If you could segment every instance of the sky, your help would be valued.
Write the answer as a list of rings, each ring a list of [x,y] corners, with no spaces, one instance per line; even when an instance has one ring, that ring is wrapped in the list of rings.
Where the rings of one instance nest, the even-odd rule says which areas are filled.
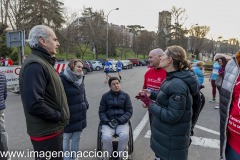
[[[210,26],[210,30],[207,38],[212,38],[216,40],[221,36],[225,39],[234,38],[238,38],[240,41],[240,14],[239,10],[240,4],[240,0],[62,0],[65,7],[69,10],[82,12],[84,8],[91,7],[95,11],[103,10],[106,16],[112,9],[119,8],[119,10],[114,10],[109,14],[108,18],[108,22],[119,25],[139,25],[144,26],[146,30],[151,31],[157,31],[158,25],[158,20],[159,12],[165,10],[170,12],[173,6],[180,8],[186,9],[187,20],[185,21],[184,26],[188,28],[195,24],[201,25],[205,25]]]

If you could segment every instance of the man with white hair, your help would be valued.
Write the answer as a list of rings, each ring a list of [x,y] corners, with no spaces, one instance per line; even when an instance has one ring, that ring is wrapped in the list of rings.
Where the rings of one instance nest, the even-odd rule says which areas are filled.
[[[30,137],[33,147],[36,152],[35,156],[37,156],[40,151],[45,153],[63,151],[63,132],[64,126],[68,123],[69,117],[69,113],[67,101],[65,93],[64,88],[59,77],[55,71],[51,57],[57,53],[57,49],[60,45],[54,32],[50,27],[43,25],[37,25],[32,28],[30,32],[28,41],[31,49],[31,53],[28,57],[24,62],[21,68],[19,79],[20,90],[25,116],[26,117],[27,131]],[[63,160],[63,156],[59,154],[57,155],[61,157],[51,157],[50,160]],[[36,157],[37,160],[49,158],[49,154],[46,154],[44,158],[41,154],[41,158]]]
[[[163,50],[159,48],[158,48],[151,50],[149,53],[149,63],[150,69],[145,73],[144,78],[144,82],[143,89],[148,89],[152,91],[157,92],[159,89],[163,81],[165,80],[166,76],[166,71],[163,69],[159,67],[160,63],[161,57],[163,54]],[[152,121],[152,117],[150,111],[149,113],[150,125]]]

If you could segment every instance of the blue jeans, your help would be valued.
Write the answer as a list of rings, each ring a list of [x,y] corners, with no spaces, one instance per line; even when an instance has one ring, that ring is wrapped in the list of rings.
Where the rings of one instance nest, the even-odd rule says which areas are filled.
[[[77,131],[79,132],[68,133],[64,133],[63,138],[63,148],[64,152],[69,151],[70,155],[70,157],[64,157],[64,160],[73,160],[77,157],[74,156],[76,156],[78,151],[79,151],[79,145],[81,133],[81,131]],[[67,153],[66,155],[68,155]]]

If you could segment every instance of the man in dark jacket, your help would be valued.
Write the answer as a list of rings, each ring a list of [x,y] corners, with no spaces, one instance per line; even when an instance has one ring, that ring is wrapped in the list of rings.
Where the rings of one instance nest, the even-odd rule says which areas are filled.
[[[5,105],[5,101],[7,96],[7,86],[6,77],[4,73],[0,72],[0,152],[4,151],[8,151],[7,138],[7,133],[5,129],[5,122],[4,115],[4,111],[6,107]],[[2,157],[3,160],[6,160],[7,158]]]
[[[27,131],[29,135],[35,151],[36,155],[40,151],[50,152],[63,150],[63,132],[64,126],[68,123],[69,117],[69,113],[66,95],[65,94],[64,88],[59,77],[55,71],[51,57],[58,52],[55,50],[59,47],[59,43],[55,34],[53,30],[47,26],[41,25],[37,25],[31,29],[28,40],[32,53],[24,62],[21,69],[19,78],[19,82],[22,102],[23,104],[27,127]],[[53,158],[48,155],[42,158],[44,159],[49,158],[53,159],[62,160],[62,156]]]
[[[119,136],[118,151],[124,151],[128,142],[129,138],[129,127],[128,122],[130,119],[132,115],[133,111],[132,104],[129,95],[121,90],[120,89],[120,80],[116,77],[111,77],[108,82],[110,89],[110,91],[109,91],[103,95],[100,103],[99,112],[99,116],[102,123],[102,131],[101,129],[102,135],[103,148],[106,152],[107,150],[110,156],[113,150],[112,141],[112,137],[115,133]]]

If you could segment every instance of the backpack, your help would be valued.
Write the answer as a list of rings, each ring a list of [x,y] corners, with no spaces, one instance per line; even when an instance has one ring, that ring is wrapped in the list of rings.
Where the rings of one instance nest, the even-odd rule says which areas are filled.
[[[198,118],[202,109],[203,109],[205,102],[205,98],[203,93],[199,90],[199,91],[196,95],[192,95],[193,100],[192,109],[192,120],[191,133],[191,137],[194,133],[193,130],[195,125],[196,125]]]
[[[205,98],[204,94],[200,91],[201,88],[205,88],[200,86],[200,88],[197,94],[196,95],[192,95],[193,102],[192,107],[192,123],[190,131],[190,135],[193,136],[194,134],[193,130],[195,125],[196,125],[198,118],[205,104]],[[184,80],[183,82],[185,83]]]

